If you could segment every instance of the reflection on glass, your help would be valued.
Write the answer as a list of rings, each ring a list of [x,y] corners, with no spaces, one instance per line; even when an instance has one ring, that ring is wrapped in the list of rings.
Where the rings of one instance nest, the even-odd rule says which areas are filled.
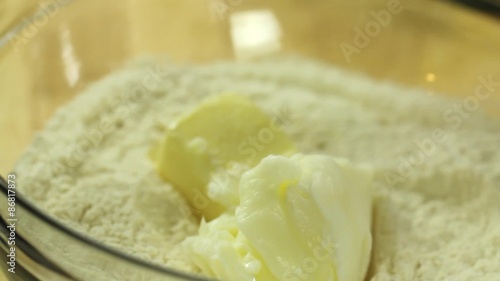
[[[230,15],[231,37],[236,59],[241,60],[247,60],[267,55],[278,52],[281,48],[281,43],[280,41],[282,33],[280,26],[274,14],[268,10],[255,10],[251,11],[239,12]]]
[[[73,87],[79,79],[81,63],[75,58],[74,49],[71,40],[71,34],[68,26],[62,26],[61,29],[61,37],[60,37],[62,53],[61,53],[66,79],[70,87]]]
[[[428,73],[426,76],[426,80],[429,82],[434,82],[436,78],[435,74],[431,73]]]

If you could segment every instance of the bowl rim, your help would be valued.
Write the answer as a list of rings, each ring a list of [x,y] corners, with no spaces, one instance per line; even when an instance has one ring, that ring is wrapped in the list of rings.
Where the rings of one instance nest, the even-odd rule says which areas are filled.
[[[26,211],[50,227],[65,235],[75,239],[79,242],[91,247],[93,250],[100,251],[106,254],[152,271],[172,277],[176,277],[182,280],[197,281],[214,281],[214,279],[210,279],[200,276],[193,275],[185,272],[164,266],[158,265],[148,261],[138,258],[114,248],[108,246],[102,243],[85,236],[77,231],[59,222],[54,218],[45,213],[38,207],[25,198],[20,192],[16,190],[16,206],[19,205]],[[8,196],[8,185],[4,178],[0,174],[0,193],[7,198]],[[56,272],[64,275],[70,275],[73,279],[74,277],[65,272],[57,272],[61,271],[60,267],[53,263],[48,269],[52,270],[56,269]]]

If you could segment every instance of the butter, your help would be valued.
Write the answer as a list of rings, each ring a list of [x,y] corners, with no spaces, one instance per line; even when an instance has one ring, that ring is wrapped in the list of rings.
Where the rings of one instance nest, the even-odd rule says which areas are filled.
[[[203,222],[198,235],[189,238],[183,241],[194,262],[207,276],[225,280],[238,280],[261,281],[274,280],[283,281],[294,280],[363,281],[369,262],[372,244],[370,228],[371,224],[371,173],[367,170],[354,167],[344,160],[321,155],[304,155],[298,154],[290,157],[272,155],[265,158],[256,166],[243,174],[237,186],[240,204],[233,214],[226,214],[207,223]]]
[[[186,238],[183,243],[186,247],[192,261],[206,276],[216,278],[220,280],[257,281],[261,280],[270,281],[278,281],[267,268],[250,242],[238,228],[236,217],[227,213],[209,222],[202,221],[200,226],[198,235]]]
[[[231,94],[224,94],[207,99],[193,110],[179,119],[168,131],[164,140],[161,145],[150,152],[156,164],[157,169],[162,178],[171,183],[177,188],[199,214],[209,220],[218,216],[234,204],[238,194],[231,190],[219,190],[214,180],[210,197],[208,193],[208,185],[214,173],[224,176],[220,171],[227,171],[230,165],[239,165],[247,169],[255,166],[262,159],[268,155],[289,155],[296,151],[292,141],[278,127],[275,119],[268,116],[248,99],[241,95]]]
[[[371,172],[355,167],[345,160],[323,155],[298,155],[292,142],[265,113],[243,96],[227,94],[208,99],[177,121],[167,133],[163,143],[151,152],[161,176],[175,186],[202,217],[198,235],[186,238],[183,244],[193,262],[206,276],[224,280],[263,281],[297,281],[301,280],[362,281],[367,271],[372,245],[371,230]]]

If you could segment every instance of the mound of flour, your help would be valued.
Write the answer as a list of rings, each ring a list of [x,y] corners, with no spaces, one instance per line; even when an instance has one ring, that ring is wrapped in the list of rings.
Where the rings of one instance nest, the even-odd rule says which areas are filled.
[[[448,281],[497,280],[500,276],[500,125],[500,120],[487,117],[477,109],[457,111],[462,101],[428,96],[425,92],[382,83],[319,63],[296,58],[288,58],[250,63],[219,63],[205,66],[185,67],[142,62],[115,73],[92,85],[72,102],[59,110],[16,165],[20,192],[60,221],[101,242],[151,262],[190,272],[198,272],[189,262],[179,245],[182,239],[197,232],[197,224],[185,202],[172,186],[159,179],[148,157],[148,150],[162,139],[169,124],[185,111],[194,107],[207,96],[227,92],[235,92],[248,96],[270,115],[279,114],[285,129],[304,153],[322,153],[349,158],[353,162],[371,165],[376,172],[374,219],[374,249],[368,281],[405,280],[444,280]]]

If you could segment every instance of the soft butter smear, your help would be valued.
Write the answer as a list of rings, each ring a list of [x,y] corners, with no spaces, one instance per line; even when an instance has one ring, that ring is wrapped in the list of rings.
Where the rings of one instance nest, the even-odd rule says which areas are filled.
[[[360,281],[364,278],[369,262],[372,244],[370,228],[371,222],[371,174],[368,170],[354,167],[345,160],[322,155],[307,155],[297,154],[290,157],[269,155],[256,166],[243,174],[238,185],[240,205],[236,207],[234,214],[227,213],[207,223],[203,221],[198,235],[185,240],[184,243],[190,252],[194,263],[208,276],[224,280],[245,280],[254,281],[276,280],[280,281],[297,280],[323,280]]]

